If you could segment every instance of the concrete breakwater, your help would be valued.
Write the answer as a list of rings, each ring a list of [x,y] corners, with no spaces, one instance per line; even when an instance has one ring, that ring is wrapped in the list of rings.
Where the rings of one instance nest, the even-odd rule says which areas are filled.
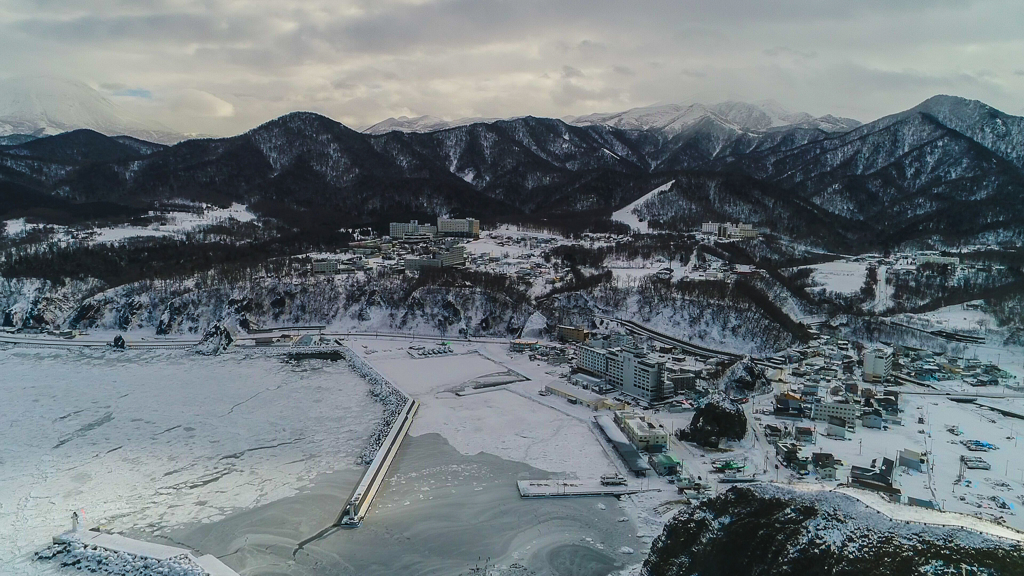
[[[343,356],[355,372],[368,382],[371,395],[384,405],[384,414],[374,430],[361,458],[368,467],[336,520],[335,525],[354,527],[360,524],[367,513],[374,497],[378,491],[410,427],[419,403],[406,394],[348,347],[341,344],[340,348]]]

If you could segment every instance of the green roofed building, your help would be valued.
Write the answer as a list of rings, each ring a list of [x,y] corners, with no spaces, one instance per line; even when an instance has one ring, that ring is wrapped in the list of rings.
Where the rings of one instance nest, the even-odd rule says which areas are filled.
[[[681,463],[678,459],[671,455],[666,453],[653,454],[648,457],[648,462],[658,475],[663,476],[669,476],[678,474]]]

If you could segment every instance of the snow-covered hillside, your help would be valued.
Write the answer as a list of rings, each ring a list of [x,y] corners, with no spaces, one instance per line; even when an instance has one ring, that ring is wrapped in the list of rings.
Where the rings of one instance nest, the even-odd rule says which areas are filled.
[[[654,543],[641,573],[650,576],[677,576],[692,574],[770,574],[775,576],[820,575],[929,575],[958,576],[965,574],[1011,575],[1024,571],[1021,544],[962,529],[939,527],[895,521],[844,494],[822,491],[803,492],[766,484],[733,488],[676,515]]]
[[[13,78],[0,81],[0,135],[29,134],[37,136],[52,135],[78,129],[90,129],[110,136],[127,135],[149,141],[165,143],[174,143],[183,139],[182,135],[159,123],[135,117],[86,84],[72,80],[42,76]]]
[[[622,222],[641,233],[649,233],[648,223],[640,218],[634,210],[662,192],[670,189],[676,180],[673,180],[653,190],[632,203],[612,214],[612,220]]]

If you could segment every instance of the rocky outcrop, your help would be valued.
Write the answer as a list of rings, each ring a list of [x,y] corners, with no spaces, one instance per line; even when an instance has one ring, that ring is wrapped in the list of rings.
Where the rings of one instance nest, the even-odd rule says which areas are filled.
[[[959,576],[966,574],[1005,576],[1024,574],[1024,546],[962,529],[937,527],[894,521],[851,497],[835,492],[798,492],[774,485],[762,484],[733,488],[692,508],[681,511],[669,521],[661,535],[656,538],[641,571],[644,576],[898,576]]]
[[[234,340],[230,333],[226,328],[219,324],[213,324],[204,334],[201,340],[193,349],[197,354],[209,356],[217,355],[227,350]]]
[[[752,392],[760,388],[769,384],[767,377],[763,369],[755,364],[749,356],[744,358],[728,369],[719,381],[719,388],[727,393],[746,392]]]
[[[722,440],[740,440],[745,436],[747,427],[747,419],[741,407],[722,392],[714,392],[702,400],[688,427],[677,431],[677,437],[681,440],[692,442],[707,447],[718,447]]]
[[[112,348],[118,350],[124,350],[126,347],[126,342],[121,334],[117,334],[109,345]]]

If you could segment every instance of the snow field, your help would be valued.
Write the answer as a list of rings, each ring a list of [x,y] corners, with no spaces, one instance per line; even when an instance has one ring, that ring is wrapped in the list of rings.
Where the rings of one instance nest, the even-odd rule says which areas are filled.
[[[857,292],[864,284],[867,272],[868,264],[860,262],[835,261],[808,267],[813,270],[812,279],[826,291],[844,294],[851,294]]]
[[[469,455],[485,452],[551,472],[574,474],[583,478],[595,478],[616,468],[592,430],[590,419],[595,413],[584,407],[570,405],[560,398],[541,397],[536,393],[554,377],[546,372],[553,367],[529,362],[524,354],[509,357],[506,344],[483,345],[454,342],[455,355],[425,358],[412,358],[405,352],[403,343],[368,340],[356,340],[351,347],[366,358],[382,374],[421,403],[410,432],[413,436],[438,432],[459,452]],[[482,377],[511,370],[529,377],[529,381],[519,382],[463,396],[453,393]],[[483,354],[472,353],[479,349]]]
[[[256,217],[246,206],[236,203],[228,208],[207,207],[202,214],[187,212],[171,212],[163,215],[167,218],[167,223],[145,227],[135,226],[124,226],[104,228],[97,228],[91,231],[90,242],[95,243],[115,242],[129,238],[171,236],[179,235],[201,227],[232,219],[241,222],[253,221]],[[41,225],[31,224],[23,218],[5,221],[7,236],[20,236]],[[70,240],[80,235],[63,226],[49,226],[62,234],[63,240]]]

